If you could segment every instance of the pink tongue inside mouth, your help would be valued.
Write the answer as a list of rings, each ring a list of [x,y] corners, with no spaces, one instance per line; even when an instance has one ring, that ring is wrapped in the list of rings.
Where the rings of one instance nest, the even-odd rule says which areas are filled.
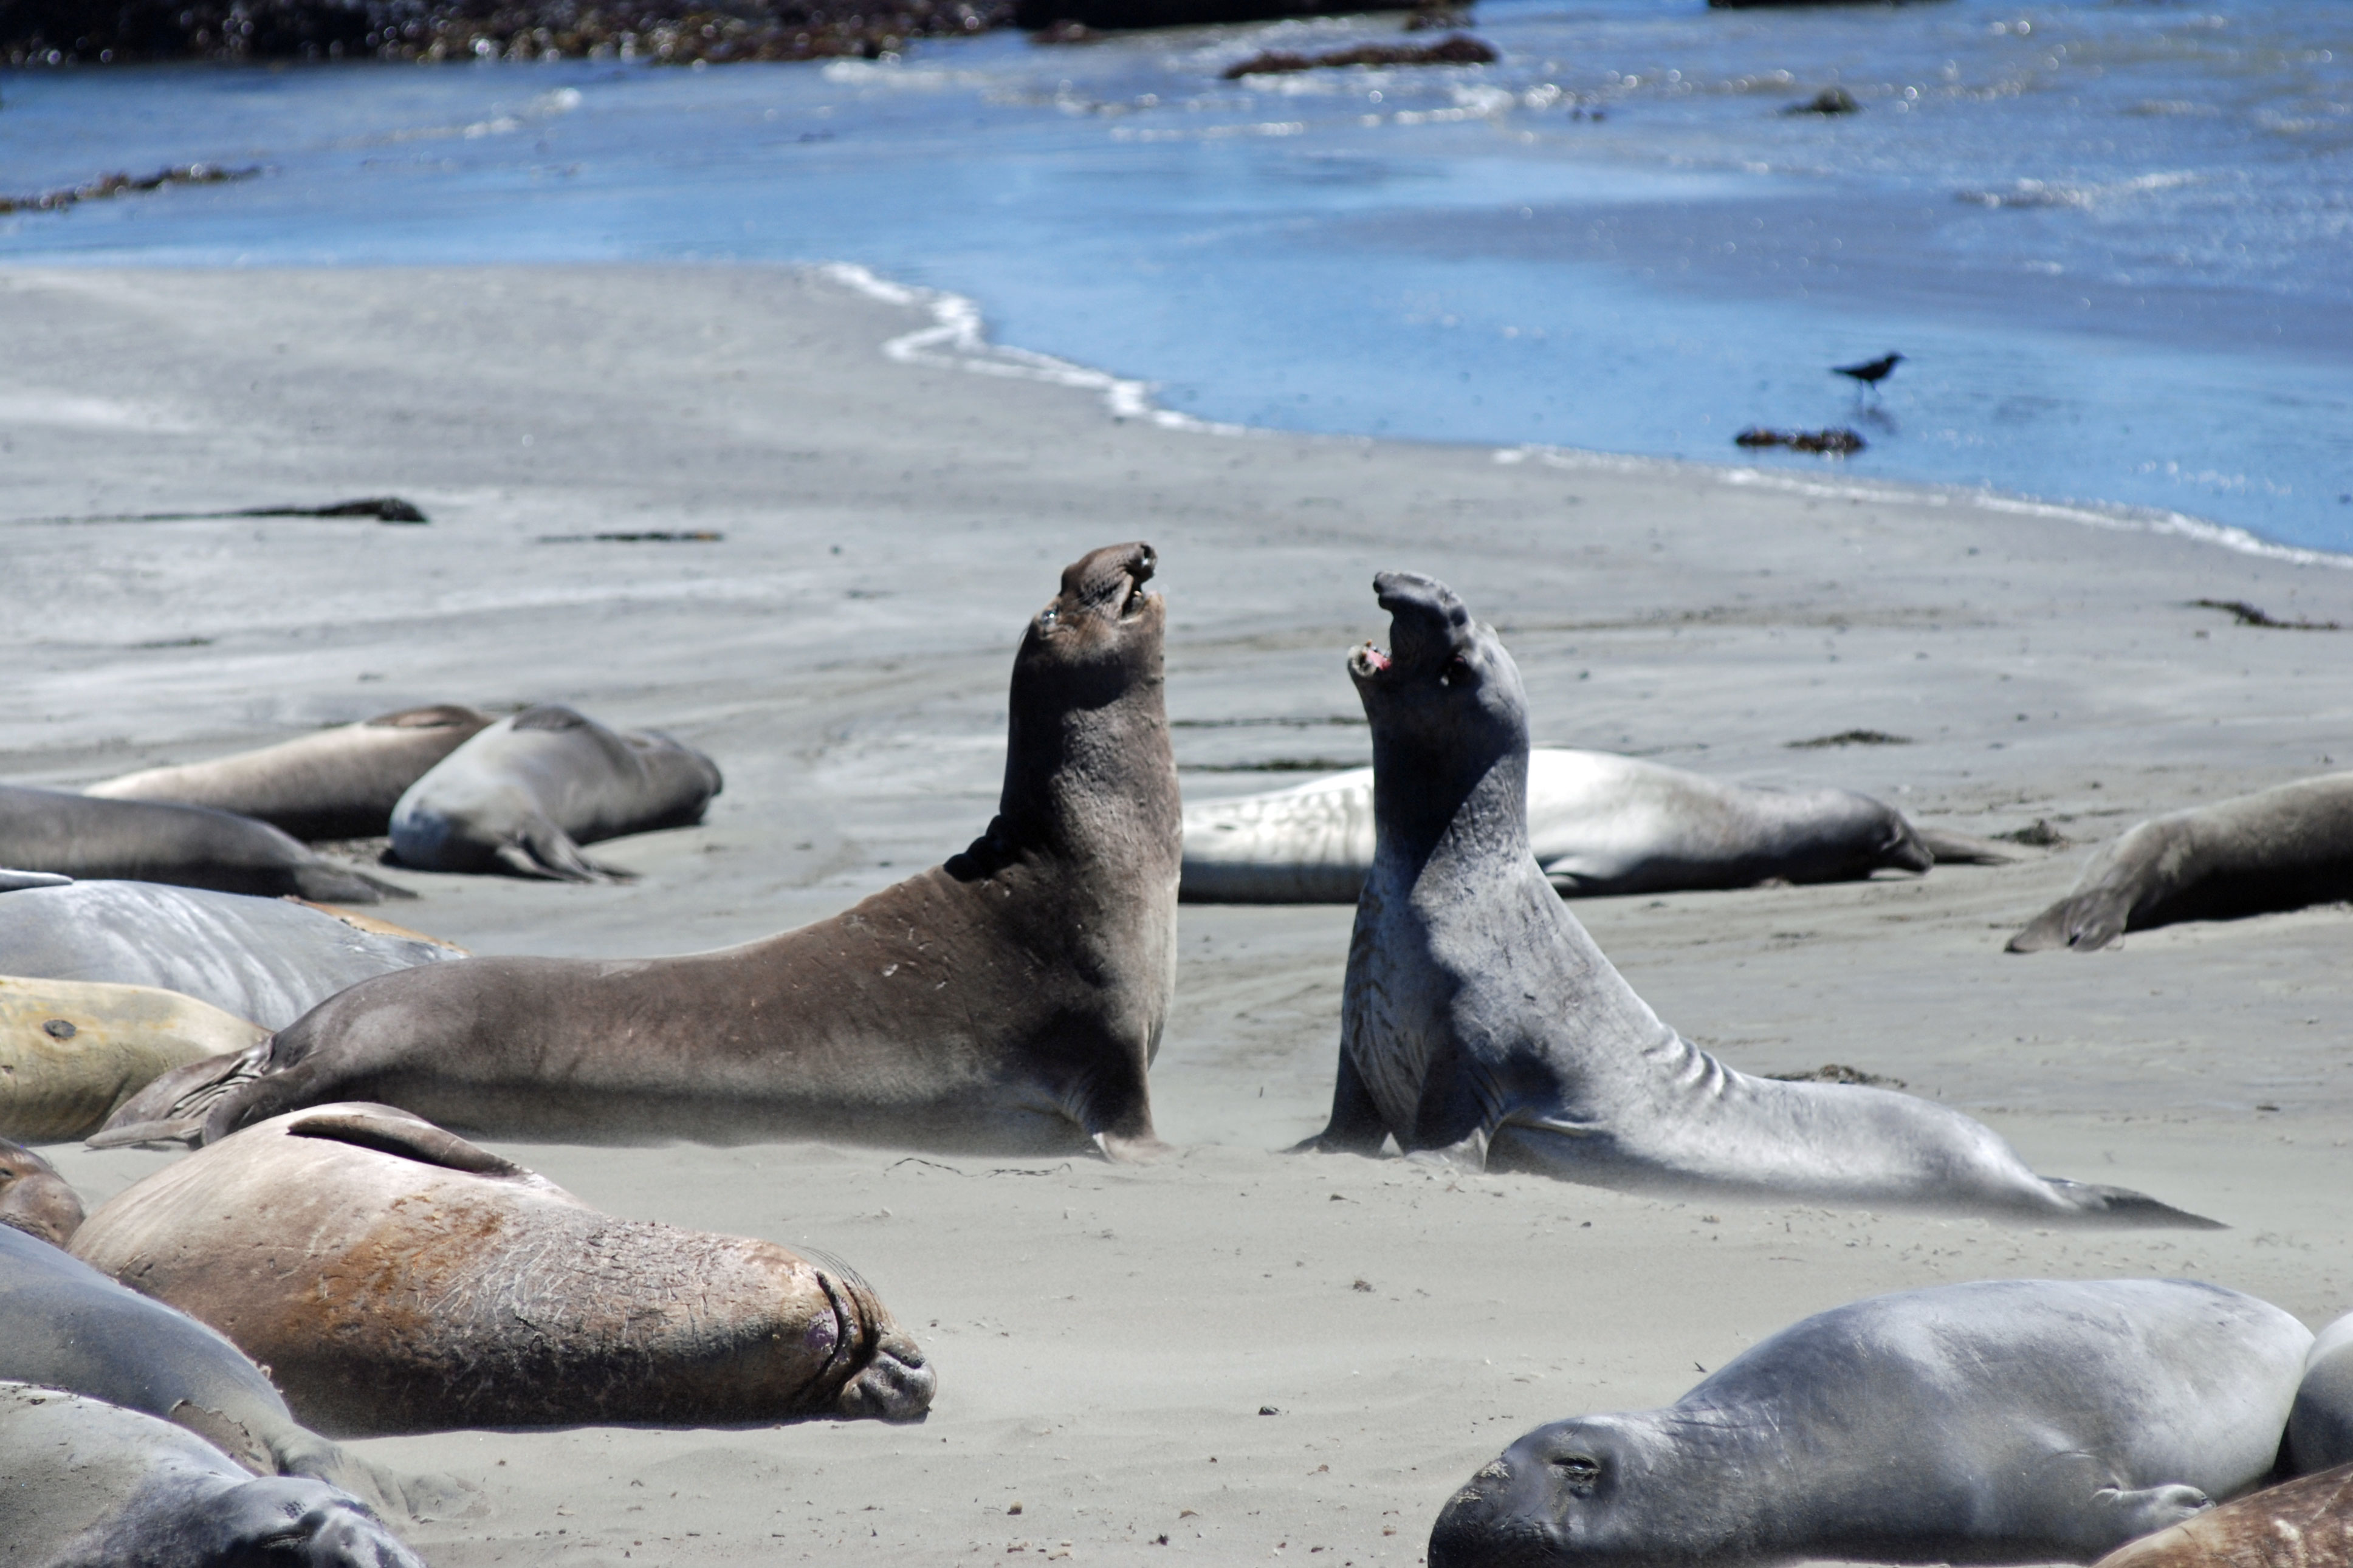
[[[1390,666],[1391,660],[1381,649],[1370,644],[1366,644],[1362,651],[1362,656],[1366,665],[1375,671],[1386,671]]]

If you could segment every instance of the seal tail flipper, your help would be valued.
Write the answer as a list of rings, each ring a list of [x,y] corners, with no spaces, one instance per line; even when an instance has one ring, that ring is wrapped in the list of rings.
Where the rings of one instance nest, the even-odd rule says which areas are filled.
[[[2112,944],[2124,933],[2129,914],[2124,893],[2097,890],[2088,894],[2073,894],[2048,908],[2010,939],[2004,951],[2024,953],[2063,946],[2079,952],[2092,952]]]
[[[2180,1210],[2131,1189],[2046,1177],[2042,1179],[2067,1206],[2082,1216],[2105,1224],[2123,1226],[2213,1229],[2230,1228],[2225,1223]]]
[[[301,898],[320,902],[372,904],[389,899],[408,899],[417,896],[409,890],[322,859],[314,859],[293,867],[293,878]]]
[[[1914,824],[1914,829],[1919,840],[1936,864],[1999,865],[2014,863],[2024,858],[2010,846],[1989,838]]]
[[[191,1063],[162,1075],[121,1105],[85,1145],[95,1150],[127,1147],[146,1143],[197,1143],[205,1120],[213,1106],[246,1084],[259,1079],[266,1073],[275,1037],[271,1037],[241,1052],[225,1054]]]
[[[629,874],[590,861],[568,835],[545,816],[535,816],[524,824],[518,839],[500,845],[495,853],[498,862],[514,874],[531,878],[600,883],[632,879]]]

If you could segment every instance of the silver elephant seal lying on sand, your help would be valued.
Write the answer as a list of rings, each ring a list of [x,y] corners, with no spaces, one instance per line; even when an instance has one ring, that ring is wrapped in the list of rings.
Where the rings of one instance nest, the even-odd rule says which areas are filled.
[[[0,1381],[0,1568],[240,1568],[266,1563],[309,1568],[425,1568],[362,1501],[322,1481],[303,1478],[254,1477],[194,1433],[149,1415],[53,1389]]]
[[[2011,938],[2006,950],[2024,953],[2061,946],[2085,952],[2106,947],[2126,933],[2185,921],[2229,919],[2353,898],[2353,772],[2306,780],[2141,822],[2092,857],[2071,892]]]
[[[2307,1474],[2353,1462],[2353,1315],[2347,1315],[2324,1327],[2310,1349],[2288,1427],[2288,1449],[2295,1471]]]
[[[391,817],[392,850],[400,863],[422,869],[461,872],[504,870],[522,876],[601,882],[627,875],[591,861],[580,852],[583,843],[699,822],[710,799],[721,792],[723,779],[711,759],[661,733],[615,731],[565,706],[549,704],[527,710],[479,732],[421,777],[399,798]]]
[[[1609,752],[1540,747],[1528,754],[1527,804],[1530,847],[1556,889],[1566,897],[1749,887],[1770,880],[1807,883],[1864,879],[1883,868],[1923,874],[1939,858],[1984,858],[1982,849],[1964,854],[1956,837],[1949,853],[1883,803],[1840,788],[1779,789],[1744,785]],[[1355,902],[1369,872],[1376,849],[1373,769],[1345,772],[1282,791],[1198,804],[1186,808],[1182,895],[1189,902]]]
[[[1383,574],[1375,588],[1392,618],[1392,650],[1362,646],[1348,665],[1371,724],[1375,757],[1377,849],[1358,908],[1345,981],[1342,1044],[1330,1126],[1306,1147],[1375,1152],[1390,1134],[1406,1152],[1431,1152],[1469,1165],[1525,1168],[1622,1190],[1715,1189],[1753,1194],[2143,1224],[2211,1225],[2134,1193],[2040,1178],[1992,1131],[1941,1105],[1879,1089],[1758,1079],[1728,1068],[1666,1027],[1622,979],[1552,889],[1527,846],[1525,804],[1526,707],[1518,670],[1498,638],[1443,584],[1418,574]]]
[[[2086,1562],[2258,1484],[2271,1470],[2310,1333],[2289,1313],[2240,1292],[2193,1281],[1989,1281],[1874,1297],[1810,1317],[1742,1352],[1665,1409],[1576,1418],[1536,1428],[1482,1470],[1443,1509],[1430,1538],[1429,1567],[1725,1568],[1818,1559],[1903,1563]]]

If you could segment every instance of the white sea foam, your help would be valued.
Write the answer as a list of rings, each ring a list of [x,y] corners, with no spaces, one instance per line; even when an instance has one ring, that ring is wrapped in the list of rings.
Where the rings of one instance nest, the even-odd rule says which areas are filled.
[[[1078,364],[1043,353],[990,342],[977,303],[959,294],[892,282],[855,263],[830,263],[818,268],[820,275],[884,302],[929,311],[933,324],[889,340],[882,347],[887,356],[901,363],[964,369],[970,372],[1034,381],[1098,393],[1114,418],[1145,420],[1161,427],[1221,435],[1254,434],[1248,426],[1207,421],[1157,406],[1151,400],[1152,384]]]

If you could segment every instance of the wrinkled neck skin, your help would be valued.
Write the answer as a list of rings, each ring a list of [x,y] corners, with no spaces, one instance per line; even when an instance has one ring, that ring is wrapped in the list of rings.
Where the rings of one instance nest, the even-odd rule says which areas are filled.
[[[1386,863],[1412,879],[1435,858],[1463,865],[1494,862],[1515,867],[1532,858],[1526,833],[1527,753],[1524,726],[1514,738],[1518,742],[1459,749],[1436,748],[1411,735],[1398,733],[1376,712],[1372,712],[1375,765],[1376,865]]]
[[[1005,847],[1082,864],[1106,862],[1145,872],[1176,868],[1181,835],[1181,816],[1166,713],[1162,652],[1157,638],[1137,639],[1145,646],[1078,668],[1042,669],[1033,655],[1038,634],[1032,629],[1016,663],[1010,696],[1006,771],[997,820],[989,834]]]

